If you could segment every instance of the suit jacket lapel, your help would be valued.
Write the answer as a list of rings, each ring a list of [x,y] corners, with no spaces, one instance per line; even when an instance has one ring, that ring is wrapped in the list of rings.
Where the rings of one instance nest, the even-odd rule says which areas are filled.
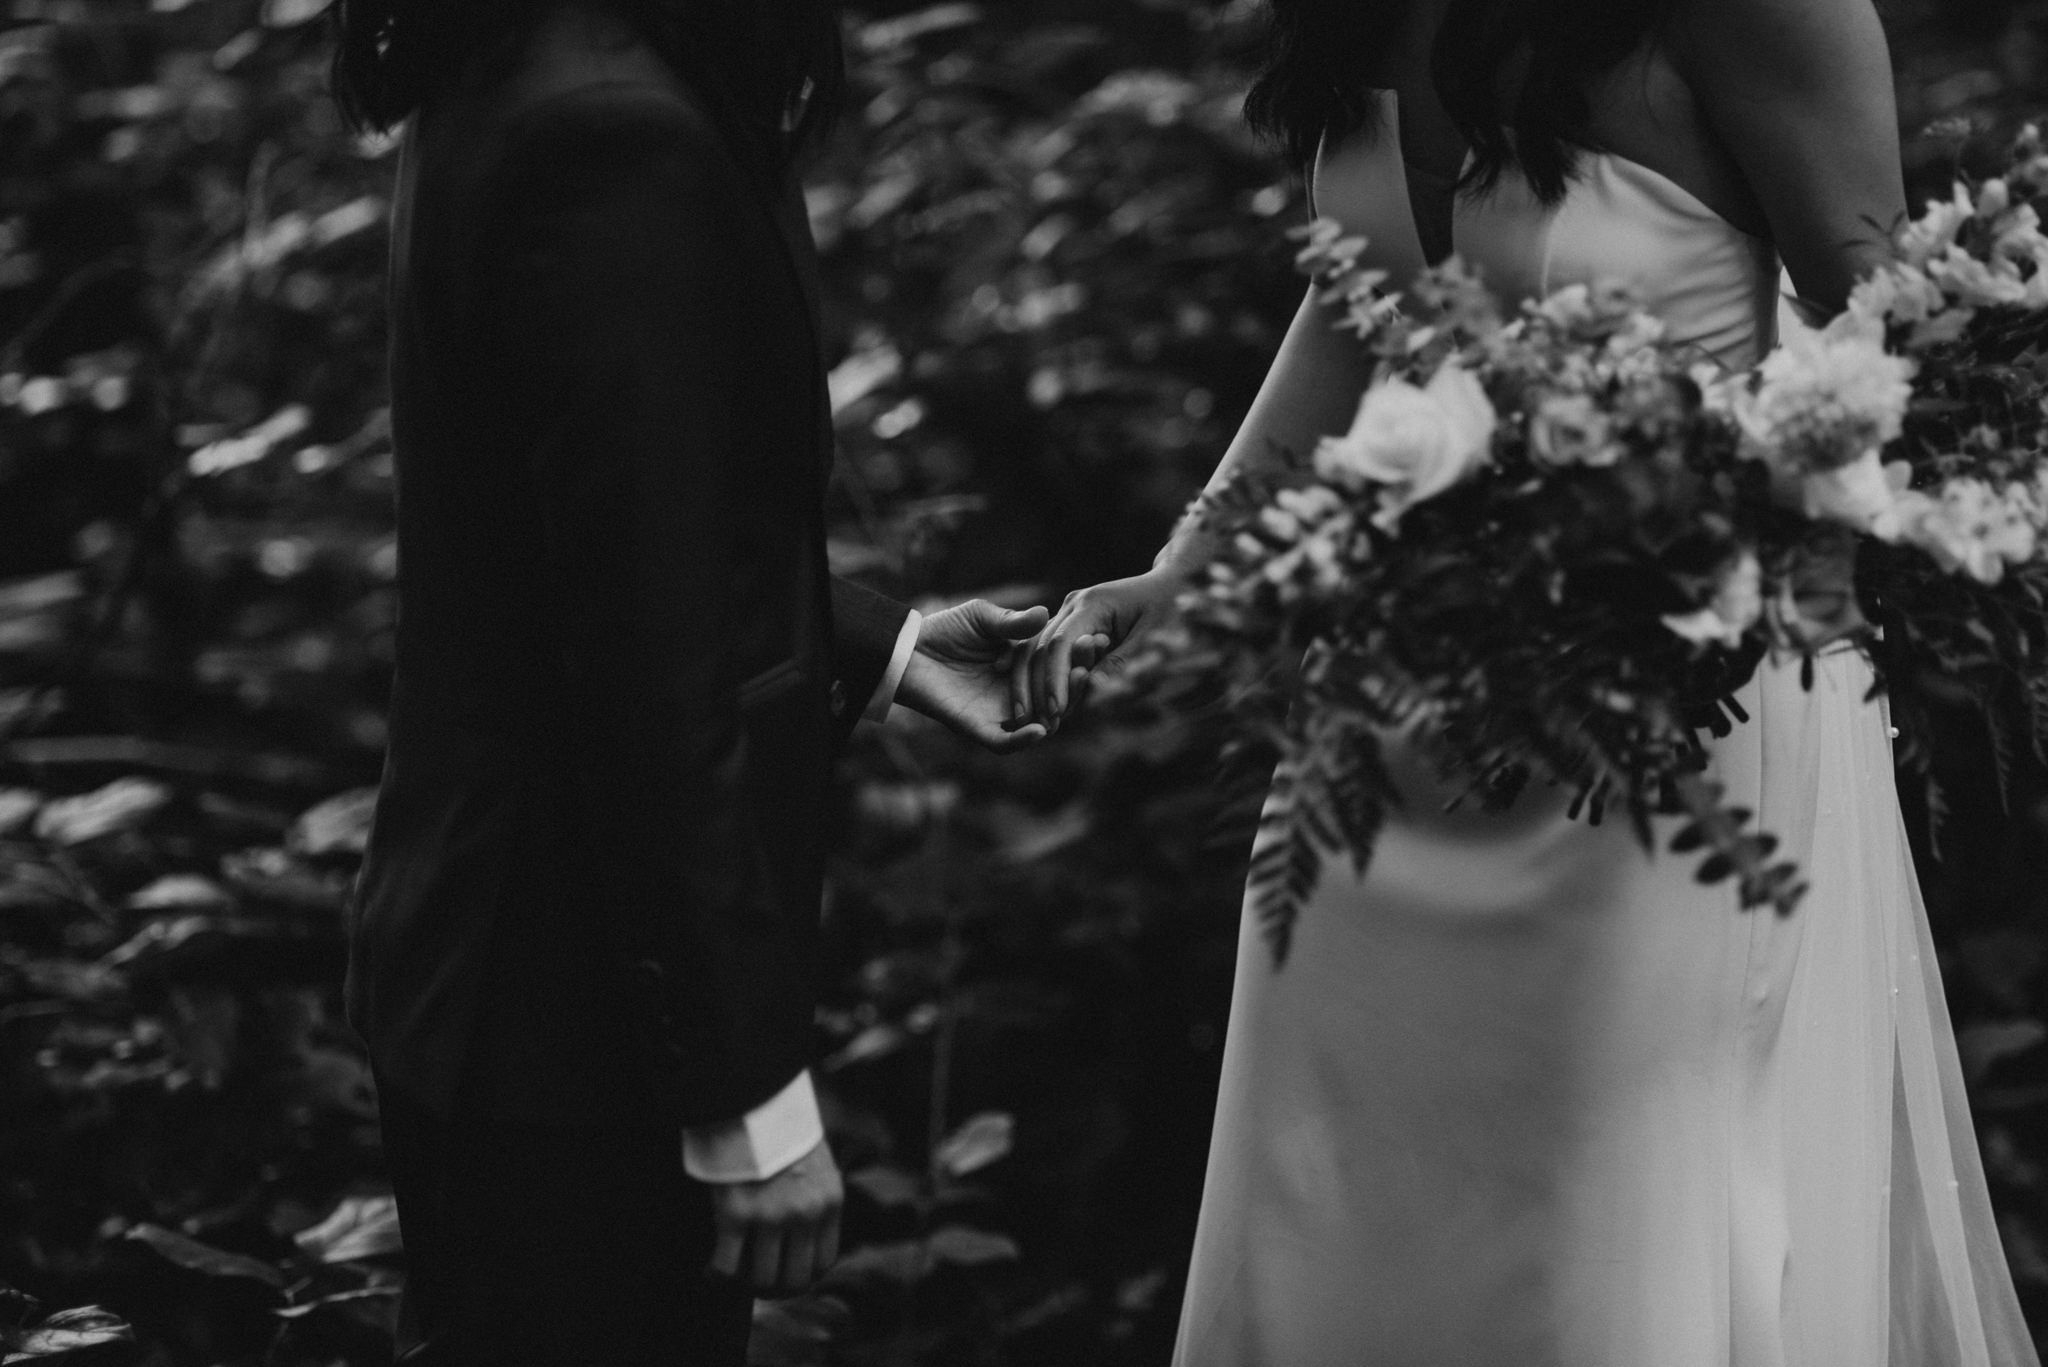
[[[821,309],[821,291],[818,258],[800,185],[791,174],[770,202],[771,213],[787,259],[801,291],[815,364],[813,403],[817,412],[820,481],[829,480],[835,456],[835,438],[824,360]]]
[[[819,346],[822,365],[822,340],[818,325],[821,293],[819,284],[815,245],[810,233],[808,216],[797,177],[787,169],[770,170],[775,155],[760,130],[747,126],[739,115],[716,98],[717,84],[700,72],[684,74],[684,83],[694,101],[719,130],[730,155],[739,163],[745,180],[757,190],[757,201],[771,220],[805,303],[814,343]]]
[[[807,211],[800,187],[792,175],[787,178],[772,203],[772,216],[804,298],[807,316],[812,320],[814,340],[821,343],[817,330],[821,307],[821,294],[817,253],[810,231]]]
[[[813,401],[818,410],[821,478],[829,478],[834,452],[834,438],[824,363],[819,265],[800,182],[792,172],[769,173],[766,152],[756,135],[731,121],[719,119],[719,107],[699,90],[692,89],[697,102],[723,134],[728,151],[740,165],[744,179],[755,191],[755,202],[767,218],[800,293],[813,362]]]
[[[792,172],[771,179],[757,170],[759,164],[748,160],[748,153],[755,150],[744,137],[733,137],[729,145],[747,169],[756,171],[745,178],[759,191],[757,202],[766,213],[800,294],[814,362],[814,402],[819,409],[820,441],[820,464],[828,477],[833,457],[834,444],[824,363],[819,262],[800,183]]]

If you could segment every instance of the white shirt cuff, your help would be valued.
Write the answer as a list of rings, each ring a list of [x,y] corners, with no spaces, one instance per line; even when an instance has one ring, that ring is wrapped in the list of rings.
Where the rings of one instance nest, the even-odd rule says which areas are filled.
[[[780,1093],[737,1120],[683,1128],[683,1162],[687,1175],[702,1182],[721,1183],[764,1180],[779,1174],[824,1140],[824,1129],[810,1073],[806,1070],[798,1074]]]
[[[917,644],[923,619],[921,612],[911,609],[896,641],[889,664],[861,716],[863,721],[882,722],[887,720],[897,692]]]

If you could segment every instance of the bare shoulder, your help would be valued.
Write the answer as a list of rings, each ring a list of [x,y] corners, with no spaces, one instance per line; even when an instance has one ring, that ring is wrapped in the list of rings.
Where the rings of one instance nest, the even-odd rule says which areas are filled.
[[[1667,45],[1713,136],[1731,155],[1769,223],[1772,236],[1802,298],[1827,308],[1838,307],[1856,277],[1887,254],[1890,232],[1904,211],[1896,106],[1888,44],[1873,0],[1677,0]]]
[[[1890,58],[1879,14],[1872,0],[1677,0],[1669,32],[1673,56],[1697,91],[1745,91],[1756,97],[1775,91],[1794,98],[1804,90],[1876,81],[1890,91]]]

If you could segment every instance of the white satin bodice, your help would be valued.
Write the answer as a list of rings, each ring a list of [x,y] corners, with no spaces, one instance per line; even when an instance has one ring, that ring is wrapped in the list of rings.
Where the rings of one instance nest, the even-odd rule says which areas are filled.
[[[1520,176],[1507,175],[1483,197],[1458,196],[1452,223],[1452,247],[1508,304],[1542,297],[1571,284],[1621,279],[1633,287],[1673,340],[1734,369],[1753,364],[1774,343],[1778,269],[1770,243],[1739,230],[1668,176],[1611,152],[1586,152],[1563,200],[1545,206]],[[1401,288],[1425,265],[1400,148],[1398,101],[1393,91],[1379,91],[1382,119],[1377,135],[1344,140],[1318,154],[1313,182],[1316,211],[1368,239],[1365,264],[1388,271]]]

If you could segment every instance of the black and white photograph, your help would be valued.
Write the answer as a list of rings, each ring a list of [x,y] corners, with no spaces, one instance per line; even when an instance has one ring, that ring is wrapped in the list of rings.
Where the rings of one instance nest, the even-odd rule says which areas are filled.
[[[2048,1287],[2048,3],[2026,0],[0,0],[0,1364],[110,1367],[2042,1367]]]

